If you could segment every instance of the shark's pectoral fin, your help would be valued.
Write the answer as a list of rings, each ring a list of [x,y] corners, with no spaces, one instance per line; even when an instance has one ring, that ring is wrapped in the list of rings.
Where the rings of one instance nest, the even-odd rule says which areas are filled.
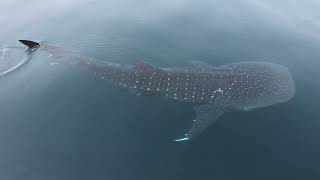
[[[224,111],[222,109],[213,107],[214,106],[206,105],[202,105],[194,108],[196,112],[196,117],[192,126],[190,130],[184,136],[184,137],[173,140],[177,142],[180,141],[184,141],[192,139],[200,135],[207,127],[216,122],[218,118],[222,115],[223,115]]]

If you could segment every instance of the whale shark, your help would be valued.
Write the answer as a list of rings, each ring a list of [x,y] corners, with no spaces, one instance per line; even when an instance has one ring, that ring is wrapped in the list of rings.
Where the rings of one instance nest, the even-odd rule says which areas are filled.
[[[162,68],[143,63],[131,65],[124,65],[112,63],[97,63],[89,58],[56,46],[46,44],[42,44],[26,40],[19,40],[30,48],[42,49],[50,53],[50,56],[54,56],[59,59],[70,60],[84,68],[95,73],[95,74],[117,86],[128,89],[138,95],[155,96],[162,96],[179,101],[192,104],[196,115],[191,128],[185,132],[183,136],[173,140],[178,142],[190,140],[196,138],[206,129],[213,124],[225,113],[236,111],[247,111],[286,102],[293,98],[295,94],[295,83],[287,67],[277,64],[269,62],[243,62],[226,64],[221,66],[214,66],[208,65],[201,68],[197,67],[191,68]]]

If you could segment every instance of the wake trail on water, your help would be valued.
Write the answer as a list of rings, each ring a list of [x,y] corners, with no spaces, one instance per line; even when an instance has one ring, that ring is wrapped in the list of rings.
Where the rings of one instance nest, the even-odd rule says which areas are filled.
[[[28,63],[31,59],[31,55],[29,54],[24,50],[25,48],[21,46],[8,46],[10,47],[5,47],[1,49],[0,56],[0,77],[3,76],[5,76],[12,72],[16,71]]]

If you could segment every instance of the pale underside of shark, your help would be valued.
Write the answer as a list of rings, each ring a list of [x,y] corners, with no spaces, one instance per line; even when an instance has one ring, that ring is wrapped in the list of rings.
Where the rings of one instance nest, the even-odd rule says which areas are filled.
[[[159,68],[147,64],[127,65],[122,65],[110,63],[97,63],[91,59],[58,47],[45,44],[41,44],[30,41],[21,42],[30,47],[28,48],[47,50],[53,57],[66,61],[72,61],[84,68],[93,72],[102,78],[111,82],[116,85],[129,89],[139,95],[144,95],[165,96],[175,100],[192,104],[196,113],[196,117],[193,121],[193,125],[183,137],[174,141],[183,141],[192,139],[198,136],[209,126],[217,121],[224,113],[234,111],[244,111],[273,105],[286,102],[295,96],[295,87],[294,82],[289,71],[286,67],[276,64],[267,62],[246,62],[227,64],[219,67],[207,66],[204,68],[177,68],[173,69],[167,68]]]

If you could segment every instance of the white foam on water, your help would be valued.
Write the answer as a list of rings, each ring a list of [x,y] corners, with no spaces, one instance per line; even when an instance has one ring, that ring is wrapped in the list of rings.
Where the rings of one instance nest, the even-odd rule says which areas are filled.
[[[29,61],[30,57],[26,56],[22,59],[23,60],[19,62],[19,63],[12,67],[4,71],[0,72],[0,76],[6,75],[7,74],[18,69],[19,68]]]
[[[11,47],[5,47],[0,50],[0,76],[3,76],[18,69],[27,63],[31,58],[30,56],[25,53],[25,48],[24,48],[20,46],[13,46]]]

